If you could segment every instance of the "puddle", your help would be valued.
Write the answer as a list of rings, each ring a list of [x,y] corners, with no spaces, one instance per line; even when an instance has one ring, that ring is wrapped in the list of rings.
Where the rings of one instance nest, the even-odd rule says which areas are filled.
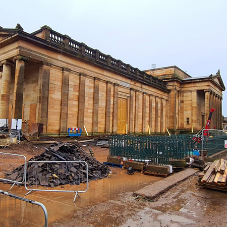
[[[161,220],[162,224],[165,225],[166,225],[171,222],[175,222],[183,224],[194,224],[195,222],[187,218],[176,215],[164,214],[161,215],[160,216],[159,214],[158,219]]]
[[[181,216],[168,214],[165,214],[157,210],[148,208],[145,208],[145,209],[139,212],[134,216],[136,218],[128,219],[128,221],[124,224],[120,226],[123,227],[129,227],[127,226],[134,227],[140,226],[147,227],[157,227],[164,226],[175,227],[179,227],[183,225],[194,224],[195,222],[187,218]]]
[[[80,197],[77,197],[75,203],[72,202],[76,193],[50,192],[41,192],[37,191],[30,194],[26,196],[26,198],[40,202],[44,204],[47,209],[48,213],[48,223],[54,222],[63,218],[69,218],[73,217],[75,212],[89,206],[93,206],[99,203],[105,202],[109,200],[112,200],[119,196],[119,194],[126,192],[132,192],[137,190],[152,182],[162,179],[156,177],[140,174],[142,173],[136,171],[134,175],[127,175],[126,170],[122,170],[121,168],[111,168],[112,174],[107,178],[96,180],[90,181],[88,191],[85,193],[79,193]],[[28,192],[22,187],[14,186],[10,193],[18,195],[23,197]],[[66,185],[63,188],[59,187],[53,188],[59,190],[68,190],[75,191],[75,186]],[[0,188],[5,191],[6,191],[10,188],[10,184],[6,184],[0,183]],[[86,190],[86,184],[81,184],[82,188]],[[41,186],[40,189],[44,189]]]

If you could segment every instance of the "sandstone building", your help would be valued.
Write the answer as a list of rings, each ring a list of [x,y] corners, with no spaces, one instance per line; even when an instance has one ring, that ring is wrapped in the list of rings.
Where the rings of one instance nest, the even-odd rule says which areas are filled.
[[[213,116],[212,127],[222,128],[222,93],[225,89],[220,73],[201,78],[193,78],[175,66],[142,71],[114,58],[75,40],[66,35],[61,34],[46,26],[30,34],[24,31],[19,23],[15,29],[0,28],[0,119],[22,119],[24,126],[24,130],[31,135],[40,125],[43,133],[59,135],[66,133],[68,128],[79,127],[84,130],[84,125],[89,133],[164,133],[168,129],[173,131],[186,130],[200,130],[205,124],[210,108],[217,108]]]

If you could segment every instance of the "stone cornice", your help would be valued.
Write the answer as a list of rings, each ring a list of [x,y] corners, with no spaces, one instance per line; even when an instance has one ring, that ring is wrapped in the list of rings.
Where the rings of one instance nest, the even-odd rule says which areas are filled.
[[[106,69],[123,76],[127,78],[156,88],[161,90],[165,92],[169,92],[166,86],[165,82],[144,72],[132,67],[128,64],[126,64],[119,60],[113,58],[109,55],[104,54],[99,51],[89,47],[85,44],[76,41],[65,35],[63,35],[51,29],[47,25],[41,29],[34,33],[30,34],[23,31],[17,32],[16,36],[14,36],[12,40],[10,37],[7,43],[11,41],[16,40],[24,39],[24,40],[36,43],[38,45],[44,45],[46,48],[61,52],[80,59],[89,63]],[[38,32],[41,32],[45,30],[49,32],[48,40],[40,38],[35,36]],[[65,39],[69,40],[68,41],[67,45],[66,45]],[[4,42],[0,42],[1,46]]]

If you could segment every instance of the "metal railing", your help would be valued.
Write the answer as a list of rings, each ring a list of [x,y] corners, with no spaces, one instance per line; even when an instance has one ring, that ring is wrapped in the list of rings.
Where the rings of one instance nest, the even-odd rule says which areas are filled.
[[[162,136],[145,136],[123,135],[113,135],[110,139],[110,155],[115,156],[126,157],[124,158],[140,161],[147,161],[151,163],[162,165],[163,164],[169,164],[169,159],[182,159],[186,157],[191,155],[194,147],[193,136],[191,135],[184,135]]]
[[[83,161],[28,161],[27,166],[33,164],[32,171],[27,171],[26,169],[25,188],[29,191],[26,195],[34,191],[57,192],[68,192],[75,193],[74,203],[79,193],[83,193],[87,192],[89,184],[88,177],[88,166],[87,162]],[[67,182],[62,182],[58,177],[64,173],[65,180],[64,181],[68,180],[68,184],[74,184],[68,190],[64,189],[56,189],[56,187],[64,185]],[[45,172],[45,176],[39,172],[41,168],[40,167],[41,165]],[[74,167],[79,165],[80,167],[79,169]],[[86,183],[85,185],[80,183]],[[85,172],[85,177],[83,176]],[[61,166],[61,168],[58,167]]]
[[[14,185],[17,184],[19,185],[24,184],[25,180],[26,164],[26,157],[24,155],[8,153],[0,152],[0,162],[4,163],[2,165],[2,166],[5,165],[4,169],[0,168],[0,181],[11,183],[13,184],[9,190],[11,190]],[[7,165],[11,165],[11,163],[7,161],[6,163],[7,156],[12,157],[10,158],[24,159],[20,162],[24,165],[23,169],[24,171],[21,177],[18,178],[15,174],[15,180],[11,173],[9,178],[6,177],[8,176],[6,170],[6,169],[10,169],[5,166]]]
[[[224,150],[226,149],[225,144],[227,145],[227,132],[226,130],[208,129],[203,129],[202,133],[202,137],[201,142],[202,140],[202,150],[207,150],[207,155],[209,156]],[[205,134],[207,135],[204,135]]]
[[[19,196],[0,190],[0,226],[43,226],[47,227],[48,225],[48,214],[45,206],[41,203],[28,199]]]

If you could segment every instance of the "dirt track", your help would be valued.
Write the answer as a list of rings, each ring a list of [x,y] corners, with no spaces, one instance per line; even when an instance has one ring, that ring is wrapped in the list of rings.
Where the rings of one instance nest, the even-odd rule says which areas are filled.
[[[64,206],[59,203],[54,203],[55,212],[59,214],[54,217],[53,210],[48,209],[50,219],[49,226],[59,227],[80,226],[78,227],[93,226],[121,226],[128,227],[139,226],[143,227],[148,226],[160,227],[201,226],[211,227],[218,226],[227,226],[227,219],[225,210],[227,210],[227,193],[204,189],[202,189],[197,185],[198,179],[196,175],[177,185],[153,201],[147,201],[140,198],[131,197],[133,192],[148,184],[162,179],[150,176],[146,176],[152,178],[144,178],[144,182],[138,181],[143,177],[141,173],[137,173],[133,176],[128,176],[124,170],[112,168],[112,175],[110,179],[100,180],[96,182],[91,182],[89,189],[91,194],[92,190],[99,185],[104,185],[105,182],[109,182],[110,186],[109,191],[105,190],[106,194],[103,196],[98,194],[99,189],[96,194],[92,195],[84,193],[73,205],[71,200],[72,195],[63,195]],[[27,144],[20,144],[19,146],[15,145],[9,148],[1,149],[0,151],[9,152],[20,154],[26,154],[26,156],[31,157],[42,152],[44,145],[40,146]],[[96,157],[101,161],[105,161],[108,154],[108,149],[103,149],[98,147],[92,147]],[[38,201],[43,200],[44,205],[47,205],[47,211],[49,206],[44,194],[34,193],[32,196]],[[17,161],[6,168],[15,168],[19,163]],[[56,201],[59,195],[55,194],[51,202]],[[119,183],[110,184],[114,180]],[[119,181],[123,178],[123,183]],[[1,167],[5,164],[0,163]],[[126,185],[124,187],[124,180]]]

